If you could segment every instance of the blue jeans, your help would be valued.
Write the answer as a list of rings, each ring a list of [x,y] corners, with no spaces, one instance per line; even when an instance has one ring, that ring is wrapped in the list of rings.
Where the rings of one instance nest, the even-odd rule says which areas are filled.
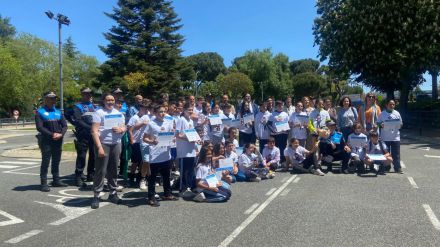
[[[400,160],[400,141],[385,141],[385,143],[387,146],[391,154],[393,161],[393,166],[395,171],[399,169],[401,169]]]
[[[179,166],[180,172],[180,191],[183,192],[188,188],[192,189],[196,187],[195,184],[195,157],[185,157],[187,158],[183,158],[179,159],[179,163],[180,167]]]
[[[205,189],[202,192],[204,193],[206,200],[206,202],[222,202],[226,201],[230,198],[231,194],[230,187],[225,181],[222,181],[222,186],[218,187],[219,191],[217,192]]]

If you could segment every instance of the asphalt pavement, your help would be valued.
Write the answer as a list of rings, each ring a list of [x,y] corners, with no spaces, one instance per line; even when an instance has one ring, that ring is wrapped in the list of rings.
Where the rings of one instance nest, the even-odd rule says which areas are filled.
[[[122,205],[106,204],[106,194],[99,210],[90,210],[90,190],[78,190],[73,184],[72,175],[74,168],[73,161],[63,161],[60,172],[71,186],[64,188],[54,188],[48,193],[39,192],[39,159],[0,157],[0,246],[440,246],[440,178],[440,145],[418,143],[413,140],[402,142],[401,151],[405,174],[389,173],[385,176],[373,176],[359,177],[355,175],[329,174],[323,177],[306,174],[302,175],[293,175],[286,173],[277,173],[275,178],[257,183],[237,183],[232,186],[232,197],[227,203],[196,203],[191,201],[163,202],[158,209],[146,205],[146,192],[135,189],[124,189]],[[4,145],[9,147],[32,143],[33,134],[25,136],[6,138]]]

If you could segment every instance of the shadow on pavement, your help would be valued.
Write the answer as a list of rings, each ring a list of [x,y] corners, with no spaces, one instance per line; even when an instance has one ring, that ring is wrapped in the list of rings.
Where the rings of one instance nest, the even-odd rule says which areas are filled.
[[[28,191],[40,191],[40,186],[39,184],[37,185],[30,185],[18,186],[14,188],[13,187],[13,191],[21,191],[19,192]]]

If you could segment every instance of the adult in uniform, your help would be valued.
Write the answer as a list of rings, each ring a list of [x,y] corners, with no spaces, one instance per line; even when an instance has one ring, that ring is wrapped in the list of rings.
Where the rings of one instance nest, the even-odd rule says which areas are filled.
[[[53,178],[52,187],[64,187],[68,185],[60,181],[59,168],[62,150],[63,137],[67,130],[67,123],[61,111],[55,108],[57,95],[53,92],[46,92],[44,95],[44,105],[37,110],[35,116],[36,127],[38,132],[37,138],[39,147],[41,151],[42,157],[40,172],[41,185],[40,190],[43,192],[49,192],[50,189],[47,183],[47,176],[49,164],[52,160],[51,167],[51,171]]]
[[[75,126],[75,134],[76,138],[75,145],[77,153],[76,166],[75,170],[76,184],[78,187],[82,187],[86,178],[83,172],[86,165],[86,158],[87,150],[89,153],[87,168],[87,181],[93,181],[94,172],[95,166],[95,161],[94,146],[91,131],[93,116],[97,109],[92,102],[92,98],[91,94],[92,90],[89,88],[83,88],[81,91],[82,98],[82,102],[75,105],[73,109],[74,113],[73,115]]]

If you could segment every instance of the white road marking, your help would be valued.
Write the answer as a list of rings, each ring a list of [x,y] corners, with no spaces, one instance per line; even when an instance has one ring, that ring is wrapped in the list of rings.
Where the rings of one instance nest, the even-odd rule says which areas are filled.
[[[248,209],[243,213],[247,215],[250,214],[257,208],[259,204],[257,203],[254,204]]]
[[[283,185],[268,198],[267,198],[265,202],[258,207],[245,221],[241,223],[241,225],[236,228],[219,246],[220,247],[228,246],[250,223],[272,202],[281,192],[283,190],[296,178],[296,174],[295,176],[290,177]]]
[[[16,224],[21,223],[25,222],[24,221],[4,211],[0,210],[0,215],[1,215],[9,219],[9,220],[4,221],[0,221],[0,226],[4,226]]]
[[[0,169],[11,169],[20,167],[20,166],[6,165],[0,165]]]
[[[292,182],[294,183],[298,183],[300,179],[300,177],[298,177]]]
[[[406,169],[406,166],[404,162],[403,161],[399,162],[401,163],[401,168]]]
[[[18,236],[14,238],[10,239],[6,241],[5,242],[5,243],[14,244],[18,243],[24,240],[33,236],[38,235],[38,234],[44,232],[41,230],[33,230],[31,231],[26,233]]]
[[[22,173],[18,173],[18,171],[20,171],[34,168],[39,167],[40,167],[40,165],[36,165],[34,166],[33,166],[22,168],[17,169],[8,171],[4,171],[3,173],[19,174],[24,174]],[[31,174],[37,174],[35,173],[28,173]],[[39,175],[38,173],[37,175]]]
[[[95,210],[88,207],[68,207],[61,204],[57,204],[45,202],[35,201],[37,203],[53,207],[54,208],[63,213],[66,217],[60,219],[56,221],[49,223],[49,225],[53,225],[55,226],[63,224],[69,221],[91,212]],[[100,207],[108,205],[110,203],[105,202],[101,203],[100,202]]]
[[[41,162],[41,159],[37,159],[27,158],[20,158],[17,160],[24,161],[30,161],[37,162]]]
[[[271,195],[274,191],[276,191],[277,188],[273,188],[269,190],[265,195],[267,196]]]
[[[290,189],[286,189],[279,195],[281,196],[285,196],[292,190]]]
[[[281,180],[282,183],[286,182],[289,177],[286,177]]]
[[[426,151],[430,151],[430,147],[426,147],[422,148],[418,148],[421,150]]]
[[[428,155],[424,155],[425,157],[432,158],[439,158],[440,160],[440,156]]]
[[[25,165],[34,165],[39,164],[38,162],[22,161],[1,161],[0,164],[10,164]]]
[[[424,208],[426,212],[428,217],[433,225],[435,229],[440,231],[440,223],[436,216],[429,205],[425,204],[423,204],[423,208]]]
[[[414,177],[407,177],[409,181],[413,188],[419,189],[417,188],[419,188],[414,179],[412,178]]]

